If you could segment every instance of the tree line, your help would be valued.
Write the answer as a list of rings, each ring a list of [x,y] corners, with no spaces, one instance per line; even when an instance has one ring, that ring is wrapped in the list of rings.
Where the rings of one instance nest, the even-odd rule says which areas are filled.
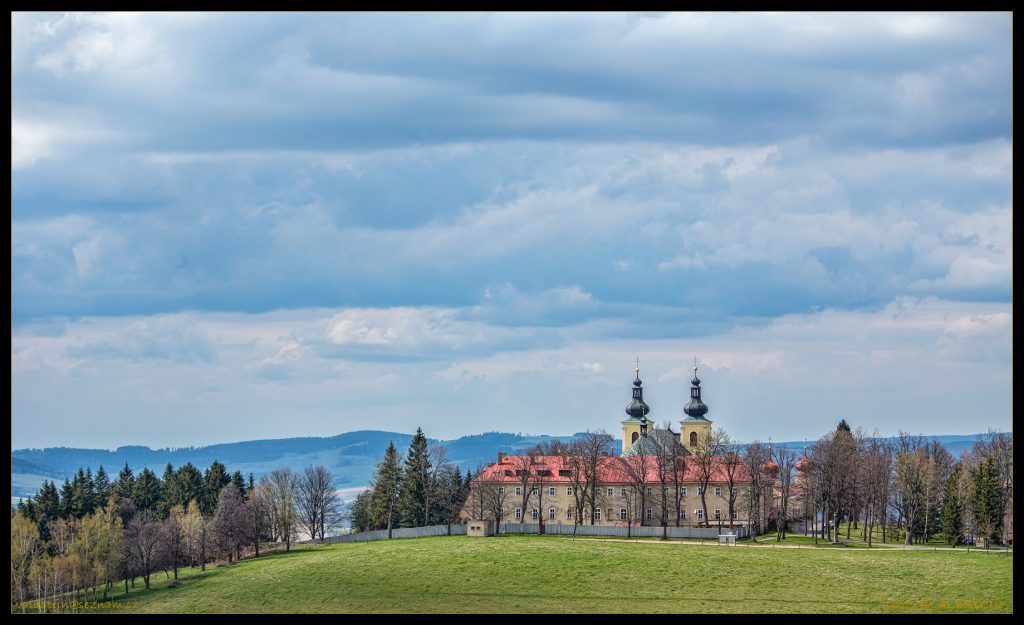
[[[952,546],[971,540],[986,544],[1006,542],[1012,534],[1012,434],[991,431],[957,458],[940,443],[902,432],[892,441],[854,431],[842,420],[836,430],[816,441],[809,452],[807,467],[809,495],[804,503],[814,508],[804,515],[823,521],[813,529],[816,538],[838,542],[840,523],[847,522],[846,537],[859,528],[863,539],[871,544],[875,526],[881,529],[883,542],[893,534],[906,544],[924,543],[939,537]]]
[[[19,501],[12,513],[12,610],[25,611],[30,600],[38,611],[58,610],[63,600],[98,601],[107,600],[115,584],[123,580],[125,593],[140,579],[148,590],[152,574],[162,571],[177,580],[179,568],[189,566],[205,570],[207,564],[221,558],[230,564],[249,554],[259,557],[262,543],[281,543],[287,551],[300,533],[316,540],[339,523],[338,499],[330,472],[320,464],[298,471],[282,467],[256,480],[251,472],[246,480],[239,470],[230,474],[224,464],[215,461],[203,472],[189,462],[176,469],[168,463],[161,477],[146,467],[136,475],[127,463],[112,481],[101,465],[94,475],[90,468],[81,469],[58,489],[54,482],[45,481],[35,496]]]
[[[392,529],[399,527],[418,527],[447,524],[450,532],[452,523],[457,522],[472,480],[472,473],[468,471],[464,477],[457,466],[447,460],[446,448],[439,446],[430,446],[421,428],[417,428],[403,463],[393,442],[389,443],[383,458],[376,467],[369,489],[357,496],[351,507],[352,531],[388,530],[390,539]]]

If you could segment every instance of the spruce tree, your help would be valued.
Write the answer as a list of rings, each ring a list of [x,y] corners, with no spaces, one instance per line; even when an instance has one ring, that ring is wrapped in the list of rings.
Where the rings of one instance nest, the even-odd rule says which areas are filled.
[[[396,526],[395,520],[397,516],[396,506],[402,482],[402,474],[400,469],[398,452],[392,441],[387,448],[383,459],[377,466],[372,483],[372,495],[369,502],[368,521],[366,529],[391,529]]]
[[[120,471],[116,487],[116,492],[118,500],[131,499],[133,492],[135,479],[132,471],[126,461],[124,468]]]
[[[74,493],[72,485],[66,478],[60,492],[59,513],[61,517],[71,517],[73,514],[73,507]]]
[[[430,462],[428,454],[427,440],[419,426],[411,441],[406,460],[402,482],[399,508],[402,527],[413,527],[426,525],[429,512],[427,508],[427,501],[429,497]]]
[[[196,467],[190,463],[186,463],[179,468],[176,473],[176,483],[179,490],[179,503],[186,507],[190,501],[194,501],[201,502],[204,491],[204,482],[202,473]]]
[[[219,495],[223,487],[231,481],[224,465],[215,460],[206,471],[204,477],[204,497],[200,504],[202,514],[207,517],[212,516],[217,506]]]
[[[169,461],[166,465],[162,478],[163,494],[163,500],[158,509],[158,513],[161,518],[166,518],[171,508],[176,505],[184,505],[185,502],[180,501],[180,490],[172,464]]]
[[[985,540],[986,545],[993,540],[997,540],[1002,528],[1003,507],[1002,502],[1002,491],[998,464],[992,457],[986,457],[978,464],[973,473],[975,491],[972,504],[975,522],[978,529],[979,536]]]
[[[97,507],[106,506],[110,493],[110,486],[109,477],[102,465],[100,465],[95,478],[95,490],[97,502]]]
[[[240,471],[236,470],[231,477],[231,482],[238,490],[244,500],[248,499],[248,492],[245,481]]]
[[[944,491],[941,521],[942,532],[946,543],[955,547],[959,543],[963,530],[963,503],[960,498],[958,485],[961,478],[962,468],[961,463],[957,463],[946,483]]]
[[[131,498],[137,510],[151,510],[155,512],[162,508],[161,504],[163,500],[162,484],[154,472],[147,468],[144,468],[135,481],[135,483]]]

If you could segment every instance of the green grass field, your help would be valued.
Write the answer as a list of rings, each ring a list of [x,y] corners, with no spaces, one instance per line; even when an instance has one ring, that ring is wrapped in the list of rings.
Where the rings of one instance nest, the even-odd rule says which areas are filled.
[[[1012,555],[890,550],[791,549],[710,547],[676,542],[621,542],[572,539],[565,537],[507,536],[492,538],[443,537],[306,547],[196,574],[189,572],[178,587],[169,588],[163,574],[153,576],[154,590],[136,589],[113,598],[126,606],[114,611],[161,612],[497,612],[530,613],[600,612],[612,613],[681,612],[1012,612]]]

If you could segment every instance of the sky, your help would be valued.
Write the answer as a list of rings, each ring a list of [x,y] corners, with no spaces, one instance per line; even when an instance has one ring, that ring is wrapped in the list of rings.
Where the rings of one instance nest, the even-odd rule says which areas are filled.
[[[67,14],[13,13],[12,20],[11,307],[12,447],[145,445],[163,447],[380,429],[448,438],[489,431],[559,434],[602,428],[618,436],[638,360],[652,420],[679,425],[696,356],[710,418],[738,441],[815,439],[843,418],[868,432],[950,434],[1012,429],[1012,16],[1008,13],[680,13],[676,14],[280,13]]]

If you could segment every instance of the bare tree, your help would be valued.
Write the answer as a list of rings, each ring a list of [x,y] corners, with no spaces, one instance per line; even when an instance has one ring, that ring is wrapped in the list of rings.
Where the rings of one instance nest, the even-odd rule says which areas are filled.
[[[763,468],[769,457],[768,448],[759,441],[755,441],[743,447],[743,463],[750,479],[748,486],[746,502],[747,508],[748,530],[752,541],[756,542],[756,537],[763,530],[762,515],[767,477],[764,473]]]
[[[133,561],[138,572],[143,578],[146,590],[150,588],[150,575],[155,568],[159,557],[159,549],[161,534],[161,525],[151,510],[145,509],[136,512],[128,524],[124,535],[129,555]]]
[[[925,502],[927,474],[929,470],[927,455],[920,437],[914,437],[901,431],[897,443],[897,450],[894,457],[894,471],[893,484],[898,498],[901,511],[906,521],[906,533],[905,544],[912,544],[918,517],[922,512]]]
[[[286,551],[290,550],[291,543],[294,538],[297,524],[296,498],[299,481],[299,477],[291,468],[279,468],[272,471],[269,477],[263,477],[261,481],[267,481],[272,495],[272,525],[274,538],[285,541]]]
[[[868,547],[872,547],[873,537],[873,527],[876,521],[880,518],[883,523],[883,543],[884,541],[884,524],[888,499],[888,491],[889,479],[892,469],[892,457],[890,447],[876,435],[866,440],[860,465],[861,480],[865,498],[865,532]]]
[[[173,569],[174,579],[178,579],[178,568],[183,561],[187,546],[187,539],[184,522],[185,510],[180,504],[171,508],[168,516],[162,523],[160,540],[161,552],[160,560]]]
[[[579,456],[583,465],[583,481],[589,485],[587,492],[590,521],[591,526],[596,523],[596,511],[603,506],[604,491],[599,487],[601,468],[608,458],[609,450],[614,440],[612,436],[603,430],[599,430],[588,431],[577,440],[575,451]]]
[[[333,483],[333,475],[322,464],[305,468],[299,479],[297,498],[298,518],[299,523],[307,532],[311,539],[315,539],[318,534],[323,541],[327,529],[333,526],[337,521],[337,512],[338,498]]]
[[[736,503],[739,495],[739,491],[736,487],[738,480],[741,478],[744,466],[743,460],[740,454],[741,449],[738,444],[729,443],[723,446],[722,462],[721,460],[727,491],[727,499],[730,528],[735,524],[737,516],[736,511]]]
[[[274,507],[274,495],[272,487],[268,481],[261,479],[260,483],[250,492],[248,498],[245,502],[242,510],[244,517],[242,525],[243,534],[246,542],[253,546],[256,558],[259,556],[260,542],[268,536],[271,531],[273,518],[272,514]]]
[[[519,521],[525,522],[526,516],[530,509],[529,504],[532,497],[540,495],[540,479],[536,468],[537,456],[532,452],[525,455],[508,457],[509,463],[516,479],[516,485],[523,518]],[[538,500],[538,517],[541,517],[540,503]]]
[[[683,460],[684,449],[677,435],[671,430],[670,422],[666,421],[659,437],[656,430],[654,439],[657,477],[660,500],[660,520],[663,530],[663,539],[667,540],[668,515],[674,510],[675,524],[679,525],[681,495],[680,486],[685,477],[682,473],[686,469]]]
[[[635,505],[629,507],[629,523],[634,519],[639,519],[639,525],[645,525],[645,512],[648,502],[653,499],[653,483],[657,478],[656,472],[653,465],[657,463],[652,450],[647,444],[637,444],[633,446],[634,454],[620,458],[622,472],[629,486],[628,492],[632,495],[627,499]],[[639,442],[645,440],[641,438]]]
[[[228,483],[221,490],[211,524],[212,533],[218,548],[223,552],[227,554],[229,563],[239,559],[242,545],[244,541],[243,521],[244,517],[243,507],[244,501],[238,488],[232,483]]]
[[[777,541],[785,540],[785,535],[790,494],[797,458],[797,453],[784,447],[780,446],[775,449],[775,462],[779,468],[777,478],[780,492],[779,513],[777,528]]]
[[[691,452],[690,462],[695,466],[699,485],[699,494],[703,511],[703,522],[706,528],[710,526],[706,498],[708,485],[713,478],[720,463],[720,453],[724,445],[729,444],[729,437],[722,428],[714,431],[709,431],[699,436],[697,445]]]

